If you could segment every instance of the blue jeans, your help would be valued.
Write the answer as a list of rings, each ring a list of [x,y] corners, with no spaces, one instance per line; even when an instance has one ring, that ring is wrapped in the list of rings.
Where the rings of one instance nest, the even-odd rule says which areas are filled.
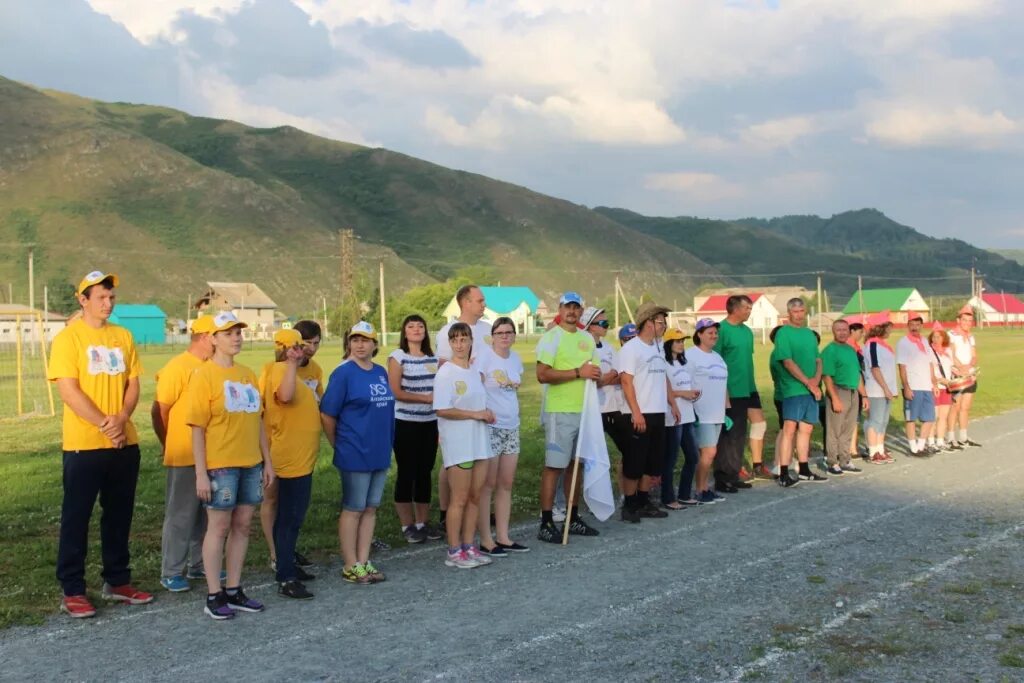
[[[296,579],[295,553],[298,537],[310,503],[312,484],[312,474],[297,477],[278,479],[278,509],[273,528],[273,537],[277,555],[276,578],[278,582],[292,581]]]
[[[208,509],[227,511],[233,510],[238,505],[257,505],[261,503],[263,496],[262,481],[263,467],[262,463],[249,467],[238,467],[222,468],[207,470],[211,485],[211,501],[204,506]]]
[[[667,504],[680,499],[686,500],[691,498],[694,474],[699,457],[699,453],[695,436],[694,423],[665,428],[665,456],[663,460],[663,467],[661,493],[662,504]],[[680,475],[677,498],[672,489],[673,474],[681,445],[684,456],[684,462]]]

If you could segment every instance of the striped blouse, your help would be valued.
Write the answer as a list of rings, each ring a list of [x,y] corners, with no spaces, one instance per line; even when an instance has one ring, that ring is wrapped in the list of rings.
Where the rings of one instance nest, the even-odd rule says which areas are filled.
[[[389,359],[393,358],[400,364],[402,372],[401,390],[411,393],[433,393],[434,380],[438,367],[438,359],[434,356],[413,356],[397,348],[389,355]],[[413,422],[424,422],[436,420],[436,416],[431,404],[427,403],[409,403],[396,400],[395,419]]]

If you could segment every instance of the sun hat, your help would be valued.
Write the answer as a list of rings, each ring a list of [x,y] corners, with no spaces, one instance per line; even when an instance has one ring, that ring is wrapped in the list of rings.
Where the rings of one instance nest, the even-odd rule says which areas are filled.
[[[664,306],[660,306],[652,302],[645,302],[637,308],[634,318],[638,329],[642,327],[644,323],[659,315],[666,315],[670,310]]]
[[[584,328],[588,328],[600,314],[604,313],[605,309],[594,307],[588,307],[584,310],[579,322]]]

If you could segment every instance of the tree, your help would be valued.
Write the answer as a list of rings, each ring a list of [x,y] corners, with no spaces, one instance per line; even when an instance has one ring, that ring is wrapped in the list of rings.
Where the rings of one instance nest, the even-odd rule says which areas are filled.
[[[66,316],[70,315],[78,310],[79,306],[76,294],[76,286],[69,281],[66,272],[62,271],[59,275],[49,278],[46,283],[48,298],[48,305],[51,310]]]

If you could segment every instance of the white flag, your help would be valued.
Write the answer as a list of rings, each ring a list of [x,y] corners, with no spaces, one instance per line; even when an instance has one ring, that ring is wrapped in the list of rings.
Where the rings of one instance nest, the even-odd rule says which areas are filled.
[[[611,517],[615,508],[610,476],[610,464],[600,410],[596,385],[595,381],[586,381],[576,455],[582,462],[584,472],[583,477],[583,496],[590,510],[598,520],[604,521]]]

